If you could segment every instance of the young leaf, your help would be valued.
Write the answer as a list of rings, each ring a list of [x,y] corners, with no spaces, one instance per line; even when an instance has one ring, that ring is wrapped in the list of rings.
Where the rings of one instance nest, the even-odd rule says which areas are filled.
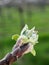
[[[18,36],[20,35],[16,34],[12,36],[12,40],[16,40],[15,41],[20,37]]]
[[[33,56],[36,56],[36,51],[33,49],[31,52],[32,55],[33,53]]]

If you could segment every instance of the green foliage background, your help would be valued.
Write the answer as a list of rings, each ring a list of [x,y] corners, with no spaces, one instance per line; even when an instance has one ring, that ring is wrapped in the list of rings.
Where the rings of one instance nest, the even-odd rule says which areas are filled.
[[[37,54],[34,58],[30,53],[26,55],[25,55],[21,58],[17,60],[19,61],[17,61],[12,65],[49,65],[49,6],[46,6],[45,10],[43,11],[42,11],[38,8],[37,10],[36,8],[32,10],[32,13],[28,14],[30,13],[25,10],[23,13],[24,14],[20,14],[17,8],[16,10],[14,7],[10,8],[2,8],[0,15],[0,59],[4,57],[7,53],[11,51],[12,48],[15,43],[15,41],[11,39],[12,35],[18,33],[16,34],[20,34],[21,30],[24,25],[24,24],[28,24],[29,28],[32,28],[34,26],[37,28],[35,29],[39,31],[38,35],[39,33],[39,42],[35,47]]]

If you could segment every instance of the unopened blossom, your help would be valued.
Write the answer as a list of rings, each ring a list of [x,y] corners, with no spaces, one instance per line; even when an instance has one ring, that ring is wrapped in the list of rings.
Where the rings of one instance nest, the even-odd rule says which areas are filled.
[[[17,36],[18,36],[18,39],[16,40],[19,41],[19,39],[22,39],[22,41],[20,45],[24,44],[29,43],[29,48],[23,53],[26,54],[30,52],[35,56],[36,55],[36,51],[34,49],[34,44],[35,46],[37,42],[38,44],[38,34],[36,30],[35,32],[35,27],[34,27],[31,29],[29,29],[27,23],[22,30],[19,36],[18,35],[17,35],[16,37],[16,35],[12,37],[14,38],[12,39],[16,39],[17,37]]]

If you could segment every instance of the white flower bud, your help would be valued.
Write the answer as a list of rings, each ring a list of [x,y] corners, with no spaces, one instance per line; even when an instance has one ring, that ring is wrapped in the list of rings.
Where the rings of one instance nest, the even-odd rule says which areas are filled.
[[[23,44],[27,43],[28,42],[30,46],[29,47],[27,51],[26,49],[26,52],[24,54],[31,52],[35,57],[36,53],[34,49],[34,45],[38,42],[38,35],[36,30],[35,32],[35,27],[34,27],[30,30],[28,29],[28,25],[25,25],[25,26],[21,32],[20,38],[21,36],[22,38]]]

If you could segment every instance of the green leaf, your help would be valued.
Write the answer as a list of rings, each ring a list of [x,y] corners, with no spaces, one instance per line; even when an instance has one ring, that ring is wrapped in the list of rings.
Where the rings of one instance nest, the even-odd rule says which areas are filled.
[[[15,41],[20,37],[18,36],[20,35],[16,34],[12,36],[12,40],[16,40]]]
[[[36,51],[33,49],[31,52],[32,55],[35,56],[36,56]]]

